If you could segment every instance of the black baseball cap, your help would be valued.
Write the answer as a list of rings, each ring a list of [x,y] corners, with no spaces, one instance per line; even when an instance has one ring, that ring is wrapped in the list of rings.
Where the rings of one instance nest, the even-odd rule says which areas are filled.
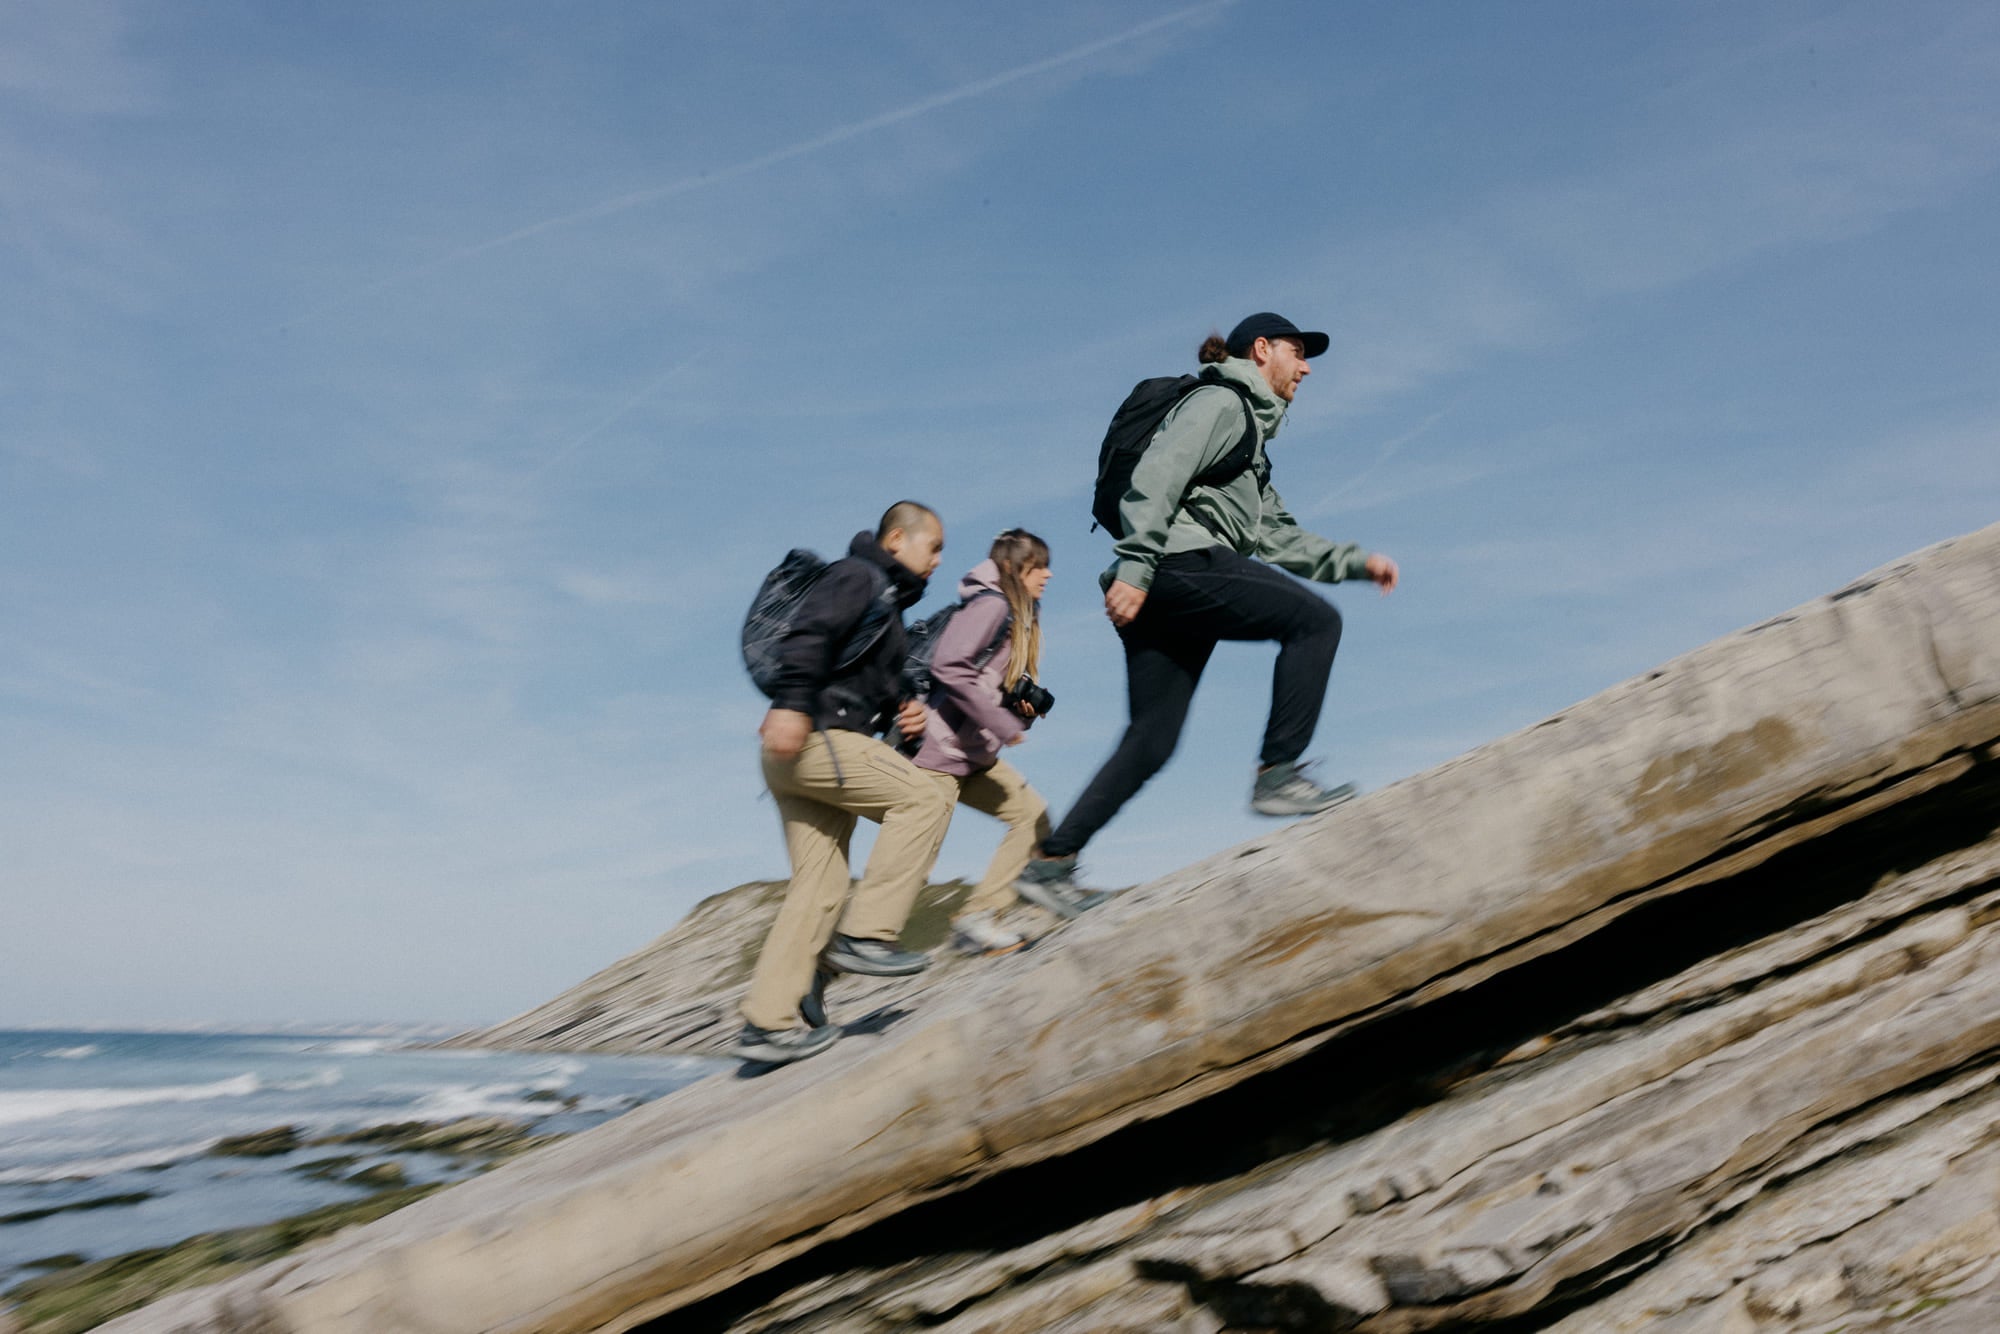
[[[1325,353],[1330,345],[1330,337],[1322,332],[1303,332],[1284,317],[1272,312],[1261,312],[1245,317],[1229,334],[1225,344],[1230,355],[1240,357],[1246,355],[1257,338],[1273,339],[1287,337],[1298,339],[1303,347],[1305,357],[1309,359]]]

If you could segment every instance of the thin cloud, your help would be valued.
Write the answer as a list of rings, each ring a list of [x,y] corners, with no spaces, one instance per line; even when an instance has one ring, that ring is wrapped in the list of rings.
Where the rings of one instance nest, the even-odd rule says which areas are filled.
[[[1039,60],[1018,66],[860,121],[852,122],[738,163],[684,177],[661,185],[608,198],[584,208],[548,218],[396,272],[276,326],[280,330],[292,328],[435,271],[546,234],[669,199],[685,196],[902,124],[953,105],[982,97],[1024,80],[1046,74],[1219,11],[1238,0],[1208,0]]]
[[[1407,445],[1426,434],[1449,414],[1449,409],[1443,409],[1429,415],[1410,429],[1388,441],[1375,460],[1358,475],[1327,494],[1312,507],[1316,513],[1328,510],[1364,485]]]
[[[698,358],[688,357],[673,363],[595,423],[558,446],[551,454],[527,474],[529,481],[540,477],[604,431],[657,395],[679,374],[693,365]]]

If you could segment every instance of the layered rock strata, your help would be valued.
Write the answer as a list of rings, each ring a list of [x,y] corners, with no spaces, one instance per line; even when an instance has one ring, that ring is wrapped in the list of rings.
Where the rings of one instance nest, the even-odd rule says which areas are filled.
[[[2000,944],[1990,934],[1994,740],[2000,736],[2000,528],[1921,552],[1833,595],[1720,641],[1446,765],[1127,894],[1031,951],[944,978],[911,1007],[878,1013],[824,1057],[756,1079],[711,1079],[275,1267],[113,1324],[114,1330],[203,1328],[226,1301],[284,1330],[311,1331],[726,1329],[1422,1329],[1607,1317],[1629,1322],[1809,1319],[1843,1301],[1861,1317],[1920,1281],[1960,1285],[1921,1300],[1973,1302],[1983,1220],[1962,1174],[1983,1169],[1990,1053],[2000,1044]],[[1857,1279],[1840,1257],[1899,1212],[1935,1239]]]

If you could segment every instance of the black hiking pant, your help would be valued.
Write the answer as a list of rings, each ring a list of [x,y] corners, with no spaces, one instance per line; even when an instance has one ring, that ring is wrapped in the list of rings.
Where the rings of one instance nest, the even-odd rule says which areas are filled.
[[[1281,645],[1273,676],[1273,700],[1260,756],[1264,766],[1296,761],[1308,745],[1316,727],[1341,633],[1341,617],[1327,601],[1280,571],[1221,547],[1169,555],[1160,562],[1140,615],[1120,630],[1127,661],[1130,722],[1114,754],[1098,771],[1056,831],[1041,846],[1045,855],[1062,856],[1078,852],[1167,761],[1177,745],[1196,686],[1215,647],[1221,641],[1275,641]]]

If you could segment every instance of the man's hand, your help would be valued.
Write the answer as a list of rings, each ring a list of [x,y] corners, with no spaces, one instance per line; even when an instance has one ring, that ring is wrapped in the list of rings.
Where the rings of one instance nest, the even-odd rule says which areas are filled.
[[[1112,582],[1105,595],[1106,614],[1114,625],[1121,628],[1131,623],[1138,615],[1147,597],[1147,592],[1121,580]]]
[[[922,702],[913,699],[905,701],[900,705],[897,716],[897,725],[904,736],[915,739],[923,734],[928,718],[928,709]]]
[[[769,710],[759,730],[765,753],[772,758],[781,761],[789,761],[796,758],[812,731],[812,718],[803,712],[774,708]]]
[[[1365,571],[1368,578],[1380,586],[1382,595],[1386,596],[1397,586],[1399,579],[1399,569],[1395,561],[1382,553],[1372,553],[1366,558]]]

